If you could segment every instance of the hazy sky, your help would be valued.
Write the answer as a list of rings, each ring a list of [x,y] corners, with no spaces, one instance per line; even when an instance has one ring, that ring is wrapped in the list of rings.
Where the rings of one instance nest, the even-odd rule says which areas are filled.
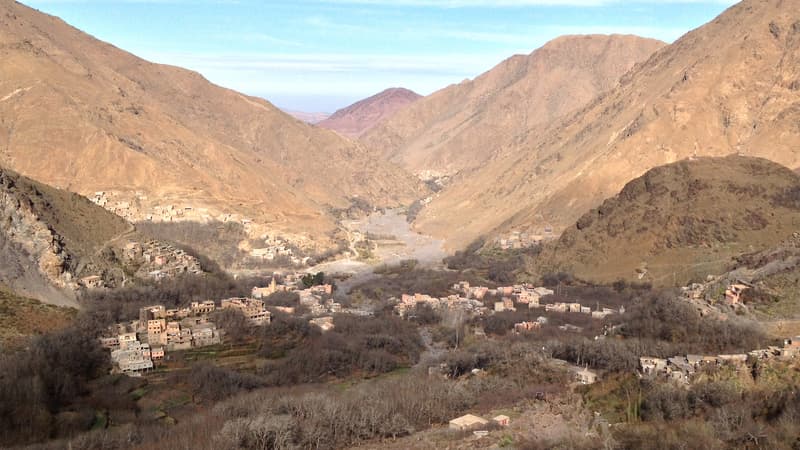
[[[529,53],[556,36],[565,34],[628,33],[670,41],[715,17],[734,2],[725,0],[645,0],[636,2],[613,0],[324,0],[265,1],[251,0],[22,0],[26,4],[59,17],[102,40],[150,60],[195,69],[215,83],[267,99],[283,108],[314,112],[329,112],[389,87],[402,86],[426,94],[480,74],[515,53]]]

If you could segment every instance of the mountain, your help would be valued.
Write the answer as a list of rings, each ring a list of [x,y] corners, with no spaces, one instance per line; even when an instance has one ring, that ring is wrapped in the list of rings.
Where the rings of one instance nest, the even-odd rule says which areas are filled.
[[[566,36],[555,39],[529,55],[513,56],[477,78],[450,86],[418,101],[368,132],[362,139],[369,145],[384,152],[386,157],[417,173],[428,172],[450,174],[466,169],[478,168],[504,150],[515,147],[521,134],[549,123],[555,119],[582,106],[598,94],[615,86],[619,77],[665,44],[659,41],[632,36],[593,36]]]
[[[318,124],[321,127],[333,130],[343,135],[351,137],[358,137],[384,121],[403,108],[422,97],[418,94],[405,88],[389,88],[377,94],[339,110]]]
[[[200,265],[195,258],[169,245],[156,241],[136,231],[135,227],[120,217],[94,204],[86,198],[70,192],[45,185],[5,169],[0,168],[0,248],[0,285],[4,285],[19,294],[61,306],[77,306],[75,293],[78,289],[121,285],[136,278],[165,277],[187,272],[201,273]]]
[[[447,235],[450,247],[465,245],[477,237],[521,229],[538,235],[552,228],[555,234],[622,188],[624,184],[654,167],[694,156],[721,156],[737,153],[767,158],[794,169],[800,163],[800,0],[745,1],[732,7],[711,22],[687,34],[626,74],[616,88],[597,97],[589,104],[543,131],[535,130],[521,137],[513,151],[448,188],[418,215],[416,227],[439,236]]]
[[[800,222],[800,175],[785,167],[765,159],[739,156],[718,157],[703,157],[660,166],[627,183],[621,191],[584,215],[572,226],[566,229],[555,243],[546,247],[537,260],[541,271],[568,271],[583,279],[604,282],[620,279],[649,281],[660,285],[683,285],[692,280],[703,280],[709,274],[721,273],[734,262],[735,257],[769,248],[790,237]]]
[[[306,112],[290,110],[283,110],[288,114],[297,119],[310,124],[316,124],[330,117],[330,113],[318,112]]]
[[[419,197],[421,187],[400,169],[382,162],[372,151],[335,133],[295,120],[264,100],[213,85],[197,73],[175,67],[150,63],[83,33],[60,20],[9,0],[0,3],[0,164],[39,181],[85,195],[103,191],[107,199],[101,202],[131,220],[174,218],[163,210],[179,210],[198,220],[234,217],[247,222],[255,236],[271,229],[321,237],[335,227],[330,210],[350,207],[352,199],[380,206],[401,205]]]

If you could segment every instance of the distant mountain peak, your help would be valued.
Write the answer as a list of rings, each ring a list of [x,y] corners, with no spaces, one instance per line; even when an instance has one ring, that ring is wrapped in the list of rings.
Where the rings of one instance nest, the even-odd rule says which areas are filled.
[[[358,137],[390,117],[399,110],[420,98],[420,95],[408,89],[400,87],[392,87],[337,111],[328,118],[320,122],[319,126],[333,130],[350,137]]]

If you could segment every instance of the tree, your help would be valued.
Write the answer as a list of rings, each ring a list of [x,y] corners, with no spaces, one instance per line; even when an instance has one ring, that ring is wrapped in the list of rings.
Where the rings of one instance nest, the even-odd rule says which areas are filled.
[[[308,288],[319,285],[323,285],[325,282],[325,276],[323,272],[318,272],[315,274],[307,274],[302,277],[301,280],[305,288]]]

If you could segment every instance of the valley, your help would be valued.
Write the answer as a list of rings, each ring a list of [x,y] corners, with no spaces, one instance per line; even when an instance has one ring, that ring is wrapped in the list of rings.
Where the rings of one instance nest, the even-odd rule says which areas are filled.
[[[309,273],[323,272],[329,275],[347,277],[337,284],[341,293],[346,294],[354,286],[368,281],[378,276],[375,272],[379,268],[398,265],[405,261],[413,261],[421,267],[432,268],[440,267],[445,256],[444,242],[415,232],[407,220],[403,210],[396,209],[373,213],[361,220],[344,221],[343,225],[347,230],[350,255],[345,258],[319,264],[308,269]],[[359,245],[363,246],[360,251]]]
[[[188,448],[201,450],[476,449],[797,449],[800,401],[800,0],[743,0],[727,8],[718,2],[409,2],[149,2],[108,4],[0,0],[0,447],[26,450]]]

